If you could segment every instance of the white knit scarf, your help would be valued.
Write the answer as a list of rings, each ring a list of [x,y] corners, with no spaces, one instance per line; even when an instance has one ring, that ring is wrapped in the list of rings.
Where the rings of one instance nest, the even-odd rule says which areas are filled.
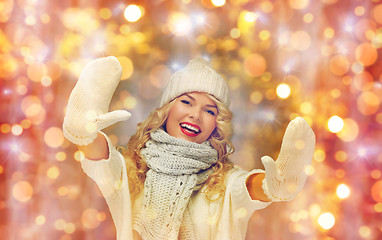
[[[151,131],[151,138],[141,151],[141,155],[146,161],[150,169],[147,173],[145,181],[143,207],[134,219],[134,229],[138,231],[143,240],[152,239],[174,240],[177,239],[196,239],[189,211],[187,207],[192,193],[201,188],[212,172],[211,165],[217,162],[217,151],[211,147],[209,140],[200,144],[188,141],[171,136],[162,129]]]

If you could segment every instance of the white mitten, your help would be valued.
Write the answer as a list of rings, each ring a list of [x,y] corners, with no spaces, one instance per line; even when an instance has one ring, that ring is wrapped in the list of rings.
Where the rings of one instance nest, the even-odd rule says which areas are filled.
[[[315,144],[315,136],[311,128],[303,118],[299,117],[289,123],[284,136],[283,139],[279,156],[275,162],[270,156],[265,156],[261,158],[263,164],[265,168],[265,177],[263,181],[263,189],[265,194],[273,201],[288,201],[294,198],[302,188],[305,183],[307,176],[305,170],[311,163],[313,156]]]
[[[72,91],[67,105],[66,114],[64,118],[63,129],[64,136],[70,141],[78,145],[87,145],[94,141],[97,136],[98,131],[103,129],[117,122],[127,120],[131,115],[128,111],[120,110],[109,112],[108,111],[112,96],[120,80],[122,73],[122,68],[116,57],[111,56],[97,59],[91,62],[84,68],[76,85]]]

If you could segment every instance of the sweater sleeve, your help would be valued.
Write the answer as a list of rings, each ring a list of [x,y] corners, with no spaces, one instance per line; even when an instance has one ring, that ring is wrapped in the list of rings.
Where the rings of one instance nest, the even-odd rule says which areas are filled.
[[[81,165],[85,173],[96,182],[100,189],[104,197],[107,198],[111,196],[118,199],[121,188],[123,184],[122,179],[122,175],[123,165],[124,159],[122,155],[115,149],[107,135],[101,132],[107,141],[109,153],[108,159],[104,159],[95,161],[84,158],[81,161]]]

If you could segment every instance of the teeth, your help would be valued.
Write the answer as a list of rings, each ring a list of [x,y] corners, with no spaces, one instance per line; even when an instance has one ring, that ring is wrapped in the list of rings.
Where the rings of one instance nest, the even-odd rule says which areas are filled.
[[[191,130],[197,133],[199,133],[199,129],[196,128],[187,124],[183,123],[182,122],[181,127],[186,128],[189,130]]]

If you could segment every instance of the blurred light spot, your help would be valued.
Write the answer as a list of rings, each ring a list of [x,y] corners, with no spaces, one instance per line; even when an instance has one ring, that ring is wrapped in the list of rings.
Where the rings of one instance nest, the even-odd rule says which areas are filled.
[[[154,66],[150,72],[149,77],[150,75],[150,80],[151,84],[158,88],[164,88],[167,84],[171,76],[171,70],[165,65],[160,65],[162,64]]]
[[[255,13],[251,12],[245,12],[244,18],[245,20],[246,21],[250,23],[252,23],[256,21],[257,19],[257,15]]]
[[[61,151],[56,153],[56,157],[57,161],[64,161],[65,160],[67,156],[65,152]]]
[[[381,176],[381,171],[377,169],[373,169],[370,173],[370,176],[374,179],[379,179]]]
[[[111,10],[108,8],[101,8],[99,11],[99,15],[102,19],[107,20],[111,18],[112,14]]]
[[[379,104],[380,104],[378,96],[375,93],[371,92],[363,92],[357,99],[357,107],[359,111],[360,112],[365,115],[371,115],[375,113],[376,113],[379,108]]]
[[[35,82],[40,82],[43,77],[47,75],[48,70],[46,65],[40,62],[38,62],[31,64],[27,69],[27,74],[30,79]]]
[[[142,12],[139,6],[135,5],[136,4],[132,4],[128,6],[127,6],[125,10],[124,11],[124,16],[127,21],[131,22],[135,22],[139,20],[142,16]]]
[[[265,58],[262,55],[255,53],[246,57],[244,61],[244,68],[247,74],[248,74],[253,77],[256,77],[261,75],[262,74],[263,74],[267,67]]]
[[[357,6],[354,10],[354,12],[356,16],[360,16],[364,15],[365,11],[365,8],[362,6]]]
[[[57,191],[60,196],[65,196],[69,193],[69,189],[65,186],[61,186],[63,187],[59,187],[58,190],[59,191]]]
[[[335,219],[333,215],[329,212],[327,212],[322,214],[321,214],[318,219],[318,224],[323,228],[327,230],[333,227],[335,223]]]
[[[338,186],[336,192],[338,197],[342,199],[344,199],[348,197],[349,197],[350,193],[350,188],[345,184],[341,184],[339,185]]]
[[[304,102],[302,103],[301,103],[300,107],[300,111],[304,114],[308,115],[308,114],[312,113],[313,107],[313,105],[309,102]]]
[[[2,125],[1,123],[1,128],[0,126],[1,132],[5,134],[10,132],[11,130],[11,125],[7,123],[3,123]]]
[[[76,151],[74,154],[74,156],[73,156],[76,161],[80,161],[84,158],[84,154],[80,151]]]
[[[367,150],[365,148],[361,147],[360,148],[359,147],[357,151],[358,155],[358,156],[363,157],[365,157],[367,153]]]
[[[347,153],[343,151],[337,151],[335,154],[335,159],[339,162],[345,162],[347,159]]]
[[[359,133],[359,128],[358,123],[354,120],[350,118],[346,118],[345,120],[344,118],[344,125],[341,131],[337,132],[337,136],[343,141],[345,142],[349,142],[353,141],[358,137]]]
[[[382,4],[379,4],[375,6],[372,11],[373,15],[374,18],[377,23],[382,24]]]
[[[105,212],[98,212],[97,215],[97,220],[100,222],[102,222],[106,220],[107,216]]]
[[[176,35],[181,36],[187,35],[187,34],[191,32],[192,28],[192,24],[188,16],[184,14],[179,12],[174,12],[176,13],[172,13],[169,18],[169,27],[170,31]]]
[[[55,127],[51,127],[45,132],[44,136],[44,140],[45,142],[49,147],[56,148],[62,145],[64,141],[64,137],[61,128]]]
[[[22,134],[23,132],[23,128],[20,126],[22,125],[16,124],[12,126],[11,131],[13,135],[18,136]]]
[[[135,108],[137,104],[137,100],[134,97],[130,96],[126,98],[125,98],[123,102],[124,106],[125,108],[126,106],[126,109],[130,110]]]
[[[344,178],[346,174],[346,172],[342,169],[337,169],[335,172],[335,176],[340,179]]]
[[[373,64],[374,64],[377,59],[378,55],[376,48],[375,48],[369,43],[363,43],[358,46],[357,46],[355,54],[357,60],[365,66],[369,66]]]
[[[311,38],[309,34],[307,32],[303,31],[295,31],[291,36],[291,46],[295,49],[299,51],[304,51],[308,49],[311,45]]]
[[[263,41],[265,41],[269,39],[270,39],[271,35],[271,33],[267,30],[262,30],[259,34],[259,38]]]
[[[343,119],[338,116],[334,115],[328,121],[327,125],[330,132],[335,133],[336,133],[342,130],[344,126],[344,122]]]
[[[368,239],[370,238],[371,232],[370,228],[367,226],[361,226],[359,229],[359,233],[361,237]]]
[[[129,78],[130,78],[134,71],[133,63],[128,57],[122,56],[123,57],[118,57],[118,61],[119,61],[122,67],[123,71],[122,75],[121,80],[125,80]]]
[[[311,176],[315,173],[315,169],[312,165],[308,165],[304,167],[304,173],[309,176]]]
[[[46,220],[45,216],[41,215],[39,215],[35,218],[35,222],[37,225],[41,225],[40,226],[45,224]]]
[[[335,55],[337,56],[332,57],[329,62],[329,68],[332,73],[337,76],[341,76],[347,73],[349,70],[350,65],[348,60],[345,56],[339,55]]]
[[[378,180],[380,181],[375,182],[371,188],[371,194],[374,201],[377,202],[382,203],[382,180]]]
[[[370,90],[373,86],[373,77],[369,72],[365,71],[362,72],[354,76],[353,80],[353,84],[356,89],[362,91]]]
[[[23,129],[27,129],[31,127],[31,121],[28,119],[24,119],[21,121],[21,125]]]
[[[239,29],[237,28],[233,28],[230,32],[230,36],[234,39],[235,39],[239,38],[241,34]]]
[[[270,1],[262,1],[260,4],[260,8],[264,13],[268,13],[272,12],[273,8],[273,3]]]
[[[376,116],[376,121],[380,124],[382,124],[382,113],[378,113]]]
[[[289,97],[291,92],[291,90],[288,84],[283,83],[278,85],[276,90],[278,97],[283,98],[281,99],[285,99]]]
[[[311,23],[314,19],[314,18],[313,14],[309,13],[306,13],[303,18],[304,22],[307,23]]]
[[[382,213],[382,203],[376,203],[374,206],[374,208],[375,212],[380,213]]]
[[[36,96],[30,95],[27,96],[22,99],[21,104],[21,108],[24,113],[29,120],[30,120],[32,124],[38,124],[42,123],[45,119],[46,112],[44,108],[43,108],[41,104],[41,100]]]
[[[74,224],[72,223],[66,223],[64,228],[64,232],[68,234],[71,234],[75,232],[76,228]]]
[[[324,37],[328,39],[330,39],[334,37],[335,32],[333,28],[327,27],[324,31]]]
[[[47,174],[48,178],[53,179],[59,178],[58,177],[60,174],[60,172],[58,168],[56,167],[51,167],[47,170]]]
[[[4,168],[1,164],[0,166],[0,173],[1,175],[4,171]]]
[[[20,181],[16,183],[15,183],[12,189],[12,194],[15,199],[20,202],[25,202],[29,201],[32,197],[33,193],[33,189],[30,183],[26,181]]]
[[[99,222],[97,218],[98,211],[96,209],[90,208],[86,208],[88,209],[84,210],[81,216],[81,221],[83,226],[88,229],[94,229],[99,226]]]
[[[309,3],[309,0],[289,0],[289,6],[294,9],[303,9],[307,7]]]
[[[36,23],[36,18],[34,16],[30,15],[26,17],[25,20],[25,24],[31,26],[35,25]]]
[[[334,98],[339,98],[341,95],[341,91],[337,89],[333,89],[330,91],[330,95]]]
[[[55,221],[54,225],[56,229],[60,231],[63,230],[64,230],[66,223],[66,221],[62,219],[59,219]]]
[[[256,92],[252,92],[250,96],[250,99],[252,103],[257,104],[261,102],[263,98],[263,95],[258,91],[254,91]]]
[[[318,149],[314,152],[314,156],[313,154],[315,160],[318,162],[323,162],[325,160],[326,156],[325,150],[324,152],[322,149]]]
[[[217,7],[221,7],[225,5],[226,1],[227,0],[211,0],[212,4]]]

